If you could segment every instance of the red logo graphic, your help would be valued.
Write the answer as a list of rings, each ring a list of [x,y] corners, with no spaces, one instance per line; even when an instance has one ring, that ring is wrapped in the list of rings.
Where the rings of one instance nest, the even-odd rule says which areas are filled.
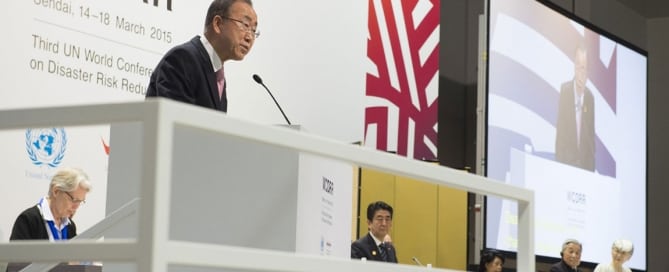
[[[109,145],[105,142],[104,138],[101,137],[101,141],[104,149],[104,151],[108,156],[110,152],[110,145]]]
[[[376,104],[367,104],[365,112],[365,142],[375,140],[377,150],[395,151],[401,155],[421,159],[437,159],[438,88],[440,4],[440,0],[404,0],[400,1],[382,0],[369,0],[368,35],[367,57],[375,64],[376,71],[369,71],[366,76],[366,97]],[[376,127],[376,135],[367,134],[370,127]],[[388,146],[395,145],[396,140],[396,150]]]

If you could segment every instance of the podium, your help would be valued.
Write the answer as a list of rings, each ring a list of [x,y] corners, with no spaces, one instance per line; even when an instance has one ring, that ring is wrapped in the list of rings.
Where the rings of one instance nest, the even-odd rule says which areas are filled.
[[[101,231],[83,241],[68,243],[51,243],[47,241],[0,243],[0,262],[23,262],[56,263],[69,260],[96,260],[104,263],[103,271],[207,271],[211,268],[227,271],[400,271],[414,272],[424,271],[422,267],[326,257],[313,255],[319,254],[339,256],[341,246],[350,248],[351,201],[339,201],[352,187],[344,180],[352,178],[351,164],[482,194],[493,195],[518,201],[518,271],[534,271],[533,225],[534,195],[531,191],[455,170],[284,128],[256,124],[227,117],[219,113],[166,100],[152,100],[134,103],[70,106],[0,111],[0,130],[22,129],[29,127],[112,124],[111,147],[108,182],[107,217],[80,235],[97,230]],[[339,210],[346,210],[345,234],[337,237],[329,231],[339,230]],[[130,269],[113,269],[112,264],[129,263]],[[299,254],[308,250],[315,250],[314,254]],[[104,241],[93,240],[103,234]],[[321,168],[337,172],[321,172]]]
[[[169,240],[229,245],[320,255],[327,255],[349,258],[352,214],[352,186],[355,168],[349,163],[300,152],[289,148],[271,145],[184,125],[176,125],[173,132],[171,162],[172,185],[170,189],[170,205],[164,209],[169,211]],[[108,213],[140,195],[141,147],[141,124],[135,123],[112,124],[111,130],[107,206]],[[124,223],[104,236],[115,238],[136,238],[137,223],[136,219]],[[292,129],[287,127],[277,126],[270,129],[281,131]],[[228,118],[223,113],[219,118]]]

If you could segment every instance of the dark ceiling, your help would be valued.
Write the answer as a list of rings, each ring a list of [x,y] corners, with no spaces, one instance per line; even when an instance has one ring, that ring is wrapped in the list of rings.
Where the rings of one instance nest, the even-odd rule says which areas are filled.
[[[644,17],[648,19],[656,18],[669,17],[669,0],[616,0],[635,11]]]

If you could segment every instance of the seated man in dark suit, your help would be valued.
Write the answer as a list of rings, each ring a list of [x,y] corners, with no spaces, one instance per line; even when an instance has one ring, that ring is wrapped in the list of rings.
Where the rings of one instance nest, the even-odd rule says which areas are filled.
[[[578,272],[578,265],[580,265],[581,259],[582,248],[582,244],[578,240],[572,239],[567,239],[562,246],[562,250],[560,253],[562,260],[551,267],[550,272]]]
[[[368,260],[388,262],[397,263],[397,258],[395,249],[392,243],[383,242],[389,233],[392,226],[393,207],[382,201],[378,201],[369,204],[367,211],[367,220],[369,233],[351,244],[351,258],[359,259],[364,258]]]

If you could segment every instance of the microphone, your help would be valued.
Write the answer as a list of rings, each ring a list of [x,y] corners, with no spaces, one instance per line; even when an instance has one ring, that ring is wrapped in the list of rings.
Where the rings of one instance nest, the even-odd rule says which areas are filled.
[[[419,266],[423,266],[423,264],[419,261],[417,257],[413,256],[412,259],[413,262],[415,263]]]
[[[283,116],[286,121],[289,124],[287,125],[292,125],[281,107],[273,95],[263,82],[260,76],[256,74],[253,74],[253,80],[265,88],[264,89],[268,92],[268,93],[271,97]]]

